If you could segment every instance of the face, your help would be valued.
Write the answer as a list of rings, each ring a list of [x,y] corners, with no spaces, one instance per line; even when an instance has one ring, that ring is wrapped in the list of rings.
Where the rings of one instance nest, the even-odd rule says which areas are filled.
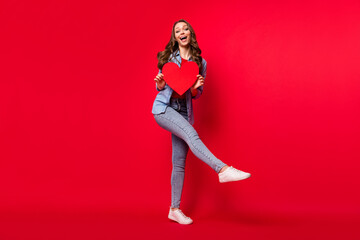
[[[183,47],[187,46],[190,42],[191,38],[191,33],[189,28],[186,23],[182,22],[180,22],[176,24],[174,28],[175,34],[175,38],[179,45],[179,46],[183,46]]]

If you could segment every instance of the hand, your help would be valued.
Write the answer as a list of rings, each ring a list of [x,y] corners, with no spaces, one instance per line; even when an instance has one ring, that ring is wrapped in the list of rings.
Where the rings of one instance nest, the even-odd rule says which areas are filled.
[[[163,78],[164,75],[161,73],[159,73],[154,79],[154,81],[157,83],[157,87],[161,90],[164,88],[166,83],[164,79]]]
[[[197,80],[196,81],[192,87],[193,89],[197,89],[199,87],[204,85],[204,77],[202,75],[198,74],[197,76]]]

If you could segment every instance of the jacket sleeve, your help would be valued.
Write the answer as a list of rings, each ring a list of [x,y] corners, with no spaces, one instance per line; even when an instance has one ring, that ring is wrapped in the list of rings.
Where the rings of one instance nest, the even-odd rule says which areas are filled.
[[[156,90],[159,91],[163,91],[166,87],[167,84],[165,84],[164,88],[160,90],[157,86],[157,84],[155,81]],[[162,73],[162,71],[160,68],[158,74],[161,73]]]
[[[201,74],[204,78],[204,80],[205,80],[207,72],[207,63],[203,57],[202,62],[203,66]],[[193,97],[191,98],[196,99],[198,99],[202,94],[203,90],[203,86],[201,86],[197,88],[198,92],[197,90],[197,95],[196,95]]]

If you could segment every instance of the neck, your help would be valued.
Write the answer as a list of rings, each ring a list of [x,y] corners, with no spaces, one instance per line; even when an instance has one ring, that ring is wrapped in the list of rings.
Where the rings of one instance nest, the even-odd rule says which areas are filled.
[[[189,59],[190,55],[190,48],[188,45],[187,47],[179,46],[180,54],[181,57],[187,60]]]

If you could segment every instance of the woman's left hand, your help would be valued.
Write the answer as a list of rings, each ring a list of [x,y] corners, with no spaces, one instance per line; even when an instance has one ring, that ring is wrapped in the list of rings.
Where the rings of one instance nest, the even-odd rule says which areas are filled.
[[[197,80],[192,87],[193,89],[197,89],[199,87],[204,85],[204,77],[202,75],[198,74],[197,76]]]

